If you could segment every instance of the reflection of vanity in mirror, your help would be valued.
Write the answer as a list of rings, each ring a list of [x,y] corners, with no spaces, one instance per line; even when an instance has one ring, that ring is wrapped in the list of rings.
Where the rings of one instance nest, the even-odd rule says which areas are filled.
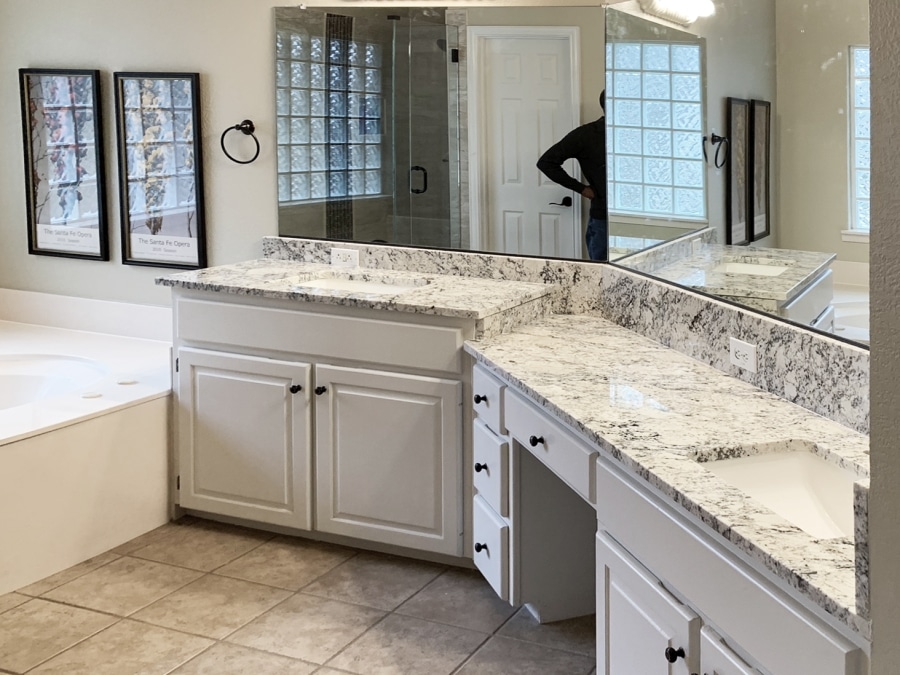
[[[866,243],[844,243],[841,232],[850,229],[854,189],[865,219],[866,172],[850,173],[851,131],[864,131],[866,110],[851,110],[850,83],[856,82],[848,65],[849,47],[867,44],[867,3],[825,8],[801,2],[716,1],[716,14],[684,27],[642,14],[636,1],[617,3],[615,7],[293,8],[276,9],[279,230],[281,235],[586,260],[583,232],[589,204],[536,171],[536,158],[570,130],[601,115],[598,92],[609,89],[610,258],[619,265],[824,330],[828,328],[835,305],[829,268],[834,258],[860,264],[868,259]],[[727,134],[725,97],[771,101],[770,235],[745,248],[725,249],[726,168],[715,168],[715,146],[707,144],[708,159],[704,160],[703,136]],[[617,60],[615,50],[645,41],[650,49],[654,41],[698,46],[698,58],[688,50],[667,75],[691,86],[667,100],[617,90],[617,77],[645,79],[664,72]],[[863,293],[853,320],[866,324],[866,330],[836,331],[837,336],[867,341],[867,294]],[[645,113],[668,106],[668,130]],[[608,41],[594,40],[607,22]],[[863,140],[854,148],[862,158],[868,152]],[[852,102],[865,104],[862,88]],[[347,53],[326,47],[340,42]],[[565,167],[578,177],[573,161]]]

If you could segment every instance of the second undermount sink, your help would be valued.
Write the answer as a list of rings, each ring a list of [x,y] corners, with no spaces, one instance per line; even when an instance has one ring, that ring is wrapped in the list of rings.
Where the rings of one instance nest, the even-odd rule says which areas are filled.
[[[789,268],[778,265],[738,262],[724,262],[713,268],[713,271],[728,274],[736,274],[762,276],[770,277],[779,276]]]
[[[350,273],[317,278],[302,282],[296,285],[298,290],[318,290],[365,294],[396,295],[422,288],[430,283],[430,279],[413,277],[408,275],[380,275],[376,276],[369,273]]]
[[[817,539],[854,537],[853,484],[857,478],[854,474],[809,451],[800,449],[780,452],[772,452],[704,462],[703,466],[714,474]]]

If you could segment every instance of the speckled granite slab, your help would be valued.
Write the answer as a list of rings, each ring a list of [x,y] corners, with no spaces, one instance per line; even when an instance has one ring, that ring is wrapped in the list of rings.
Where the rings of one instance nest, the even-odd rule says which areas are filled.
[[[450,276],[378,269],[338,268],[323,264],[261,259],[164,276],[157,279],[158,285],[254,297],[286,299],[351,307],[475,319],[477,337],[509,329],[547,314],[559,289],[553,285]],[[332,288],[328,282],[336,282]]]
[[[868,437],[735,379],[603,319],[591,316],[553,316],[495,338],[467,343],[466,349],[480,362],[560,420],[596,444],[635,475],[647,481],[732,544],[850,628],[870,639],[866,600],[868,556],[864,533],[833,539],[816,539],[705,469],[701,460],[777,450],[812,451],[858,475],[854,509],[864,508],[869,463]]]
[[[754,304],[758,308],[774,312],[793,299],[836,258],[836,254],[754,247],[705,244],[678,260],[664,266],[656,266],[653,270],[653,276],[696,290],[731,299],[753,299],[771,302]],[[774,275],[728,272],[735,264],[753,266],[742,268],[778,272]],[[626,258],[617,262],[622,266],[631,268],[632,258]],[[638,264],[641,257],[635,256],[634,265]]]

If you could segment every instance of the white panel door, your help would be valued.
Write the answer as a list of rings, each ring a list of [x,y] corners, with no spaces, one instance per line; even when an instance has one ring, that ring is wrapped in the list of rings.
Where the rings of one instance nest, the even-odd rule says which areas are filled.
[[[603,531],[596,533],[597,606],[597,675],[688,675],[695,672],[698,664],[700,618],[675,599],[641,566]]]
[[[533,29],[534,34],[505,37],[486,36],[479,40],[479,105],[483,114],[476,121],[482,158],[480,162],[483,212],[479,216],[483,231],[483,246],[494,252],[573,258],[581,258],[580,198],[576,195],[572,207],[558,206],[571,192],[549,180],[536,168],[536,162],[545,151],[579,124],[577,108],[573,101],[575,69],[572,61],[575,33],[553,35],[554,28],[547,28],[548,37]],[[571,175],[577,176],[574,160],[565,165]]]
[[[183,507],[256,521],[307,529],[311,527],[310,411],[310,365],[306,364],[202,350],[184,348],[179,351],[177,435],[180,483],[179,504]]]
[[[461,485],[462,481],[461,408],[461,382],[363,369],[317,365],[315,371],[316,386],[317,530],[422,550],[458,555],[462,553]]]
[[[701,672],[705,675],[759,675],[759,671],[750,666],[725,644],[721,637],[707,626],[701,628]]]

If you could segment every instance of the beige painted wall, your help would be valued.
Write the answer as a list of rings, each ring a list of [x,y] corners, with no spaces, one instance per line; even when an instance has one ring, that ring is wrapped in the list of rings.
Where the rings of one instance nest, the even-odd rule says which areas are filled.
[[[780,166],[779,216],[782,224],[777,239],[778,247],[838,253],[838,260],[853,262],[869,262],[869,244],[842,242],[841,231],[849,228],[849,147],[848,46],[869,44],[868,0],[777,0],[778,83],[777,104],[774,108],[775,146]]]

